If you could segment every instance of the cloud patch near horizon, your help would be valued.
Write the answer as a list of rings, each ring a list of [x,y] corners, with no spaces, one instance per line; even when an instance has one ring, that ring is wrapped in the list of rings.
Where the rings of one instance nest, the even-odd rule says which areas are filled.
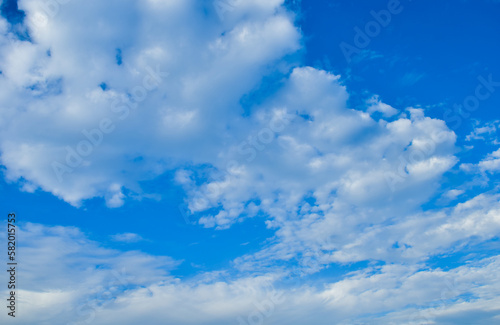
[[[290,282],[278,271],[260,275],[229,276],[226,272],[206,272],[193,277],[181,279],[170,274],[180,263],[167,257],[150,255],[135,251],[122,251],[107,249],[101,244],[90,240],[79,229],[72,227],[50,227],[37,224],[26,224],[21,227],[23,259],[20,277],[23,281],[19,293],[21,309],[18,316],[18,324],[83,324],[90,321],[94,324],[108,324],[113,321],[126,325],[145,321],[149,324],[234,324],[263,318],[268,324],[302,324],[306,318],[317,324],[346,323],[375,324],[418,324],[424,322],[451,324],[458,319],[479,324],[490,324],[498,320],[500,284],[499,274],[500,260],[498,256],[483,257],[446,270],[428,267],[424,264],[408,265],[401,264],[369,265],[336,280],[323,281],[323,285],[316,285],[306,276]],[[1,313],[0,320],[5,321],[6,313]]]

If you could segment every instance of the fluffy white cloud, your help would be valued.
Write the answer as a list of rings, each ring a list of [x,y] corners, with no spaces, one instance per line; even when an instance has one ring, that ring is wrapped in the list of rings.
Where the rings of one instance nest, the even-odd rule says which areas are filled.
[[[379,97],[378,96],[374,96],[368,100],[367,103],[369,105],[367,111],[368,112],[370,113],[379,112],[385,117],[390,117],[397,114],[397,110],[391,106],[380,101]]]
[[[480,170],[483,171],[487,171],[493,173],[494,173],[500,170],[500,149],[490,154],[483,160],[478,164]]]
[[[403,246],[402,237],[411,227],[409,219],[422,220],[421,231],[445,222],[445,216],[454,212],[437,211],[433,223],[420,210],[420,206],[437,193],[442,175],[455,165],[455,134],[447,128],[443,121],[426,117],[421,109],[408,108],[391,122],[382,119],[377,121],[364,112],[350,109],[346,105],[348,95],[337,76],[311,68],[295,68],[286,84],[269,102],[255,108],[252,118],[253,127],[248,131],[249,137],[239,139],[235,145],[220,153],[221,159],[214,164],[217,170],[208,181],[199,185],[195,173],[185,170],[177,172],[177,180],[186,187],[189,194],[189,208],[200,215],[200,223],[207,227],[228,228],[232,223],[254,216],[260,212],[267,216],[267,226],[276,230],[276,235],[270,246],[255,254],[238,258],[235,262],[240,271],[273,267],[276,260],[286,261],[296,257],[302,259],[308,254],[319,260],[317,268],[333,263],[347,263],[374,259],[386,261],[419,260],[437,252],[439,246],[423,248],[420,253],[402,254],[403,248],[398,250],[390,248],[398,242]],[[494,201],[489,200],[488,209],[495,209]],[[218,213],[208,213],[209,208],[218,208]],[[280,130],[272,130],[278,124],[283,125]],[[465,233],[462,238],[467,238],[475,234]],[[445,247],[450,247],[453,242],[445,242]],[[419,238],[414,238],[415,245],[419,244]]]
[[[176,262],[166,257],[152,256],[138,252],[122,252],[104,248],[98,243],[91,241],[76,228],[62,227],[48,227],[32,223],[21,227],[23,259],[19,285],[19,311],[17,320],[19,324],[100,324],[119,323],[124,325],[141,323],[156,324],[251,324],[255,323],[278,324],[303,324],[307,321],[317,324],[393,324],[456,324],[458,319],[463,323],[492,324],[496,322],[499,309],[499,257],[484,258],[446,271],[438,268],[428,268],[421,264],[413,265],[388,264],[379,266],[373,265],[347,275],[340,280],[326,281],[316,287],[307,275],[289,281],[279,273],[256,276],[229,277],[225,272],[205,273],[193,278],[181,280],[164,272],[176,267]],[[6,313],[1,313],[0,321],[6,321]]]
[[[197,212],[213,207],[221,207],[224,211],[218,215],[202,217],[201,222],[207,226],[218,226],[222,229],[242,215],[244,207],[255,201],[259,201],[259,208],[277,220],[270,222],[270,227],[294,214],[305,198],[313,198],[319,210],[324,211],[331,205],[347,205],[381,207],[391,204],[392,214],[397,213],[397,207],[416,207],[427,199],[434,191],[441,176],[455,164],[454,150],[455,134],[448,129],[443,121],[425,117],[422,110],[409,108],[394,121],[374,120],[368,114],[346,107],[347,93],[344,87],[339,84],[338,77],[325,72],[306,67],[294,69],[287,83],[277,95],[262,106],[256,108],[252,118],[253,126],[247,133],[246,139],[242,138],[232,146],[220,152],[220,160],[214,163],[219,173],[201,187],[195,186],[193,176],[189,182],[185,179],[181,183],[191,190],[190,210]],[[273,125],[283,124],[282,128],[273,130]]]
[[[464,171],[470,173],[477,173],[482,174],[483,178],[488,179],[487,174],[496,174],[500,169],[500,149],[499,149],[487,155],[481,160],[477,164],[471,163],[460,164],[460,168]]]
[[[172,278],[167,274],[181,263],[169,257],[153,256],[137,251],[122,251],[106,248],[96,242],[91,240],[76,227],[47,227],[42,225],[29,223],[24,225],[18,225],[17,236],[23,239],[18,241],[17,258],[18,266],[16,291],[18,300],[17,304],[18,308],[17,315],[23,324],[50,324],[56,322],[60,324],[79,318],[94,308],[93,303],[99,304],[128,289],[147,285]],[[0,319],[3,323],[9,316],[2,312]],[[7,272],[0,277],[7,283]],[[66,313],[66,317],[59,319],[60,313]],[[3,228],[3,234],[8,232]]]
[[[146,2],[140,6],[135,2],[124,5],[114,2],[68,3],[59,5],[50,14],[42,2],[24,0],[19,5],[25,12],[34,43],[16,41],[3,34],[3,51],[4,62],[1,95],[3,99],[1,157],[8,180],[23,182],[25,190],[44,189],[75,205],[88,198],[103,196],[110,207],[123,205],[128,190],[140,194],[139,181],[153,178],[181,163],[210,164],[224,175],[219,180],[202,185],[201,190],[186,182],[190,211],[199,212],[214,206],[223,208],[217,215],[202,217],[200,222],[206,226],[227,227],[243,215],[254,215],[259,209],[271,215],[269,226],[276,227],[310,195],[322,211],[339,202],[359,206],[383,206],[390,201],[415,207],[431,195],[440,176],[454,165],[453,146],[455,137],[442,121],[428,118],[418,109],[408,109],[391,122],[373,119],[369,114],[346,107],[348,94],[337,76],[310,68],[295,68],[281,89],[261,105],[249,108],[249,117],[242,117],[241,97],[255,88],[272,63],[276,70],[286,73],[290,66],[282,57],[299,49],[299,33],[293,23],[293,16],[280,6],[282,2],[260,2],[245,1],[234,3],[222,21],[215,15],[204,16],[204,10],[213,11],[213,7],[193,1]],[[397,112],[374,97],[370,112],[380,111],[388,117]],[[90,16],[98,23],[85,30],[80,28]],[[36,20],[37,14],[45,13],[48,19],[43,21]]]
[[[125,4],[120,1],[67,2],[63,4],[24,0],[19,5],[26,13],[26,19],[33,42],[20,42],[7,32],[4,19],[0,42],[1,70],[1,160],[9,180],[25,182],[32,189],[38,187],[60,197],[74,205],[80,205],[82,200],[98,196],[105,197],[110,208],[124,203],[124,188],[135,193],[142,193],[137,182],[152,178],[184,162],[204,163],[213,160],[214,149],[228,137],[227,126],[236,123],[242,112],[239,99],[255,87],[266,73],[288,69],[286,60],[273,69],[271,64],[299,48],[299,33],[293,22],[293,18],[281,5],[282,1],[266,2],[244,1],[220,21],[212,4],[195,1],[132,1]]]
[[[411,324],[417,306],[425,307],[424,316],[445,324],[463,316],[480,315],[479,322],[494,323],[498,304],[498,257],[487,258],[446,271],[427,267],[424,261],[440,253],[453,253],[462,245],[486,242],[500,234],[500,209],[498,192],[484,193],[451,208],[422,211],[421,205],[441,194],[440,180],[457,162],[454,134],[442,120],[427,117],[423,109],[409,107],[393,108],[374,96],[361,111],[348,107],[349,92],[336,75],[309,67],[297,67],[292,55],[300,49],[300,32],[280,1],[232,1],[212,3],[192,0],[106,1],[68,2],[49,9],[44,1],[24,0],[19,5],[25,12],[33,42],[21,42],[8,33],[6,22],[0,19],[0,103],[0,157],[7,178],[29,192],[41,188],[78,207],[87,198],[104,197],[109,208],[124,205],[128,194],[144,196],[138,182],[153,179],[169,170],[176,170],[175,181],[186,189],[186,205],[202,226],[225,229],[242,220],[264,214],[267,227],[276,231],[261,251],[234,259],[233,265],[238,277],[227,277],[223,269],[201,274],[196,278],[182,281],[166,273],[179,263],[169,258],[106,249],[86,238],[78,229],[28,224],[21,234],[25,240],[20,304],[30,312],[20,314],[20,322],[56,325],[77,322],[137,324],[147,319],[148,324],[232,324],[265,318],[269,324],[319,324],[364,322],[360,311],[378,316],[366,322]],[[286,270],[297,268],[305,281],[309,273],[362,261],[374,263],[337,281],[324,281],[323,286],[285,284]],[[474,167],[483,172],[496,172],[500,155],[497,150]],[[270,94],[261,84],[263,77],[274,72],[283,78]],[[140,238],[134,234],[116,234],[114,240],[129,242]],[[240,104],[245,96],[259,97],[249,105]],[[445,278],[456,280],[450,289]],[[478,129],[475,136],[491,132]],[[449,199],[461,193],[449,191]],[[442,305],[443,290],[449,290]],[[435,303],[444,308],[428,308]]]

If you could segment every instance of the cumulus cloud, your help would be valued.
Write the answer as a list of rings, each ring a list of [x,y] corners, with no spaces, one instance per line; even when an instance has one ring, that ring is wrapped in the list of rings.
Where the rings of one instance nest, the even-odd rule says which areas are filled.
[[[469,173],[479,173],[486,177],[486,174],[496,174],[500,169],[500,149],[495,151],[488,154],[481,160],[477,163],[465,163],[460,165],[461,169]]]
[[[374,96],[367,101],[368,107],[368,108],[367,112],[372,113],[376,112],[380,112],[385,117],[390,117],[394,115],[398,112],[396,109],[389,105],[384,103],[380,100],[378,96]]]
[[[110,207],[123,205],[125,197],[121,188],[140,194],[139,181],[150,179],[185,162],[202,163],[213,160],[214,150],[228,136],[227,125],[236,122],[243,110],[239,103],[241,96],[256,87],[264,74],[277,71],[287,72],[288,62],[271,69],[271,64],[299,48],[299,33],[293,22],[293,16],[281,7],[282,1],[266,2],[244,1],[221,23],[210,4],[196,1],[132,1],[125,5],[118,1],[69,2],[48,8],[44,2],[21,0],[19,7],[26,12],[26,20],[33,42],[18,40],[6,30],[6,22],[2,20],[3,32],[1,38],[2,75],[0,79],[2,104],[1,129],[1,162],[6,168],[6,178],[12,181],[23,181],[55,195],[76,206],[87,198],[104,197]],[[247,19],[238,19],[244,12]],[[90,26],[89,19],[97,23]]]
[[[196,174],[188,170],[179,171],[177,179],[188,191],[188,207],[200,217],[199,222],[206,227],[227,228],[234,223],[261,213],[267,217],[267,227],[276,230],[276,236],[270,246],[255,254],[238,258],[235,262],[238,269],[248,271],[272,266],[276,260],[285,261],[301,256],[309,250],[323,250],[319,257],[321,264],[353,262],[374,259],[387,261],[401,257],[390,248],[407,229],[398,229],[386,234],[387,225],[396,222],[401,223],[411,217],[420,218],[420,206],[436,193],[442,176],[455,165],[455,134],[440,120],[427,117],[421,109],[407,108],[394,121],[376,120],[366,113],[348,108],[346,103],[348,94],[338,77],[323,71],[307,67],[295,68],[283,88],[270,101],[255,109],[249,137],[222,152],[220,161],[214,164],[216,171],[208,181],[196,178]],[[279,131],[272,131],[272,122],[278,117],[287,121]],[[432,250],[425,250],[416,259],[432,254]],[[271,130],[269,138],[263,137],[265,130]]]
[[[492,153],[487,156],[484,160],[480,161],[478,165],[480,170],[489,172],[494,173],[500,170],[500,149]]]
[[[153,256],[137,251],[120,251],[107,248],[97,242],[91,240],[76,227],[51,227],[29,223],[22,225],[18,225],[17,236],[23,240],[18,241],[18,251],[23,253],[18,255],[18,263],[23,266],[18,268],[18,279],[17,283],[18,303],[26,311],[17,313],[22,324],[48,324],[57,321],[61,324],[66,324],[63,319],[57,319],[63,309],[66,314],[66,321],[74,320],[93,313],[96,306],[128,289],[143,286],[170,278],[169,273],[181,263],[167,256]],[[7,314],[2,312],[1,321],[6,321]],[[3,274],[2,279],[7,280]]]
[[[108,324],[112,322],[126,325],[141,322],[152,324],[249,324],[261,321],[267,324],[303,324],[307,320],[315,324],[343,324],[356,323],[385,324],[389,323],[408,324],[434,323],[451,324],[457,319],[479,324],[495,323],[498,314],[499,274],[500,261],[498,256],[479,259],[468,264],[447,270],[426,267],[422,264],[412,265],[392,264],[367,266],[338,280],[323,281],[322,285],[315,287],[306,275],[291,280],[279,272],[260,275],[229,276],[226,272],[213,272],[182,280],[168,274],[179,263],[167,257],[152,256],[139,252],[110,250],[90,240],[79,229],[70,227],[50,227],[34,224],[28,224],[21,227],[23,259],[19,297],[19,324]],[[0,320],[5,321],[6,314],[2,312]]]
[[[244,117],[240,101],[243,95],[255,90],[264,75],[271,72],[270,64],[286,76],[291,65],[284,56],[296,51],[300,44],[300,35],[293,23],[293,16],[281,6],[282,2],[244,2],[227,12],[227,17],[221,21],[215,16],[201,17],[205,5],[193,1],[147,2],[137,10],[135,1],[126,6],[111,2],[93,2],[84,6],[77,2],[63,4],[44,22],[37,21],[34,17],[46,10],[40,2],[25,0],[19,6],[25,11],[33,43],[17,41],[4,32],[4,58],[2,85],[4,102],[1,151],[7,180],[24,182],[26,189],[42,188],[77,206],[85,199],[102,195],[110,208],[124,205],[127,192],[142,194],[138,181],[151,179],[182,164],[209,165],[222,175],[217,181],[207,182],[197,189],[199,181],[185,182],[190,212],[200,212],[213,207],[220,208],[219,214],[201,216],[200,223],[208,227],[226,228],[243,216],[251,216],[260,210],[270,214],[269,226],[274,227],[309,195],[321,205],[339,201],[357,205],[382,205],[389,200],[399,200],[415,207],[432,194],[438,178],[455,164],[453,149],[455,137],[442,121],[426,117],[420,109],[407,108],[392,121],[376,120],[365,112],[351,109],[346,104],[349,95],[337,76],[308,67],[295,68],[275,94],[258,105],[247,108],[249,115]],[[397,111],[374,97],[367,111],[395,117]],[[94,11],[99,23],[84,32],[79,28]]]
[[[164,256],[152,256],[141,252],[112,250],[90,240],[78,229],[27,224],[21,235],[24,241],[22,304],[30,313],[20,313],[22,323],[59,324],[78,322],[137,324],[147,319],[149,324],[245,324],[263,318],[270,324],[299,324],[362,323],[365,316],[381,323],[450,322],[460,317],[478,315],[479,322],[494,323],[498,304],[498,257],[484,257],[446,271],[426,264],[429,259],[440,254],[455,254],[460,247],[491,241],[500,233],[498,190],[476,195],[453,207],[423,210],[421,206],[442,193],[441,180],[457,163],[456,136],[442,120],[428,117],[422,108],[389,106],[374,95],[361,110],[348,107],[349,92],[338,75],[297,64],[294,56],[301,48],[301,34],[282,1],[228,1],[223,14],[213,3],[191,0],[105,1],[67,2],[49,10],[43,1],[22,0],[31,41],[16,39],[5,20],[0,20],[0,100],[0,157],[6,179],[17,183],[25,191],[45,190],[78,207],[88,198],[103,197],[110,208],[122,206],[132,196],[146,196],[139,184],[173,170],[175,184],[184,187],[187,209],[202,227],[224,230],[249,218],[260,218],[274,233],[261,250],[233,259],[231,272],[216,269],[185,281],[169,274],[180,262]],[[361,262],[369,264],[336,280],[325,280],[320,286],[286,283],[292,270],[298,270],[300,282],[309,279],[308,274]],[[500,155],[496,150],[475,166],[477,171],[497,172]],[[114,234],[114,241],[133,242],[142,239],[135,233]],[[454,189],[443,196],[453,199],[464,193]],[[494,131],[477,129],[469,140]],[[276,81],[270,85],[262,81],[271,74]]]
[[[455,134],[447,128],[443,121],[426,117],[421,109],[409,108],[394,121],[374,120],[367,113],[347,108],[348,92],[339,82],[339,77],[316,69],[307,67],[294,69],[283,89],[261,107],[255,109],[252,128],[248,132],[248,138],[242,138],[234,145],[220,152],[221,159],[213,164],[219,173],[202,186],[188,187],[196,181],[184,182],[191,194],[189,205],[191,211],[198,212],[213,208],[221,208],[221,214],[201,217],[200,222],[206,226],[225,227],[242,216],[246,205],[254,210],[254,201],[258,201],[258,208],[277,220],[269,222],[271,227],[286,215],[294,214],[307,197],[314,199],[321,211],[329,205],[343,203],[359,206],[385,206],[389,202],[399,201],[405,208],[418,206],[432,194],[439,178],[457,162],[454,154]],[[287,121],[283,128],[276,132],[270,127],[277,118]],[[398,204],[390,207],[396,212]]]

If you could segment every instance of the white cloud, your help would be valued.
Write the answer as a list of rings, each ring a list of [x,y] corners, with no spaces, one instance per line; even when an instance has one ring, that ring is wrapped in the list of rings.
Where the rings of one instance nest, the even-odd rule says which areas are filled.
[[[186,185],[190,210],[200,212],[211,206],[224,208],[215,216],[207,215],[200,220],[204,225],[226,228],[244,215],[253,215],[260,209],[271,215],[270,226],[279,226],[281,216],[289,214],[309,194],[325,207],[335,200],[361,206],[384,205],[390,200],[416,207],[431,195],[440,176],[454,165],[453,149],[455,137],[442,121],[425,117],[421,110],[411,108],[394,121],[374,120],[366,112],[349,109],[346,104],[349,95],[337,76],[308,67],[295,68],[277,93],[257,107],[250,107],[249,118],[241,118],[242,109],[238,103],[242,96],[255,88],[271,63],[285,74],[290,66],[282,57],[299,49],[299,34],[290,14],[280,7],[280,3],[243,2],[234,8],[222,22],[215,17],[201,18],[202,5],[193,1],[161,3],[153,1],[144,4],[139,11],[131,4],[92,2],[83,8],[80,3],[70,2],[59,7],[58,12],[44,26],[36,26],[30,16],[42,9],[39,2],[25,0],[20,5],[27,13],[35,43],[15,42],[15,51],[4,50],[5,68],[2,86],[6,107],[2,120],[9,116],[11,122],[2,126],[1,158],[9,180],[26,182],[25,189],[38,187],[78,206],[84,199],[100,196],[105,198],[109,207],[121,206],[126,200],[126,192],[142,194],[138,181],[154,178],[181,163],[210,164],[225,175],[217,181],[202,185],[201,191],[211,191],[210,197],[199,195],[199,189]],[[368,110],[381,112],[386,116],[395,116],[395,109],[383,103],[375,96]],[[281,113],[293,117],[282,130],[275,132],[269,127]],[[79,28],[94,11],[96,26],[82,32]],[[123,65],[116,65],[116,49],[121,49]],[[238,163],[229,170],[226,165],[232,158]],[[91,153],[78,158],[74,151]],[[109,89],[103,90],[98,86],[104,82]],[[258,207],[249,203],[259,199]]]
[[[457,252],[466,245],[475,245],[496,238],[500,232],[500,207],[498,194],[482,194],[453,208],[393,216],[389,215],[391,209],[377,209],[349,208],[344,204],[336,204],[323,211],[317,206],[307,206],[302,208],[302,214],[292,219],[282,221],[274,239],[273,243],[256,253],[235,258],[235,267],[242,271],[267,270],[274,270],[277,261],[293,266],[295,262],[301,263],[314,262],[309,266],[310,272],[316,272],[321,269],[339,265],[365,261],[381,261],[385,263],[406,263],[413,265],[423,262],[434,256]],[[405,212],[399,207],[391,206],[399,212]]]
[[[452,190],[448,190],[443,196],[450,200],[454,200],[458,198],[460,196],[466,192],[464,190],[454,189],[450,189]]]
[[[141,323],[156,324],[234,324],[262,319],[267,324],[303,324],[307,320],[315,324],[347,324],[356,323],[385,324],[393,322],[400,324],[420,324],[426,322],[452,325],[454,318],[466,323],[493,324],[498,313],[499,277],[500,260],[498,256],[486,258],[447,270],[426,267],[422,264],[413,265],[397,264],[370,266],[349,274],[339,280],[325,281],[319,286],[307,285],[309,278],[298,278],[292,283],[286,281],[281,273],[271,273],[259,276],[230,277],[224,272],[213,272],[182,280],[169,275],[162,270],[175,267],[176,262],[164,257],[155,257],[139,252],[122,252],[103,248],[97,243],[90,241],[78,229],[28,224],[21,228],[23,259],[18,303],[20,307],[17,320],[19,324],[100,324],[119,323],[124,325]],[[6,321],[6,313],[1,313],[0,321]]]
[[[485,171],[493,173],[499,171],[500,171],[500,149],[499,149],[494,152],[488,155],[484,160],[480,161],[478,165],[481,171]]]
[[[237,222],[263,214],[267,227],[276,231],[261,251],[236,258],[232,263],[239,276],[224,279],[224,269],[202,274],[196,279],[180,280],[167,273],[179,263],[167,257],[106,249],[88,239],[77,229],[26,224],[21,301],[29,313],[21,314],[20,322],[58,325],[92,316],[94,324],[136,324],[148,319],[148,324],[234,324],[238,317],[249,317],[259,309],[254,303],[268,300],[270,282],[285,298],[266,319],[270,324],[353,323],[361,318],[359,311],[381,315],[380,322],[408,323],[414,306],[423,306],[437,319],[450,322],[464,313],[481,314],[485,322],[494,320],[490,313],[498,310],[498,257],[494,257],[446,271],[428,268],[424,262],[436,254],[453,253],[463,245],[489,241],[500,233],[499,195],[494,192],[481,194],[452,208],[422,212],[421,205],[439,194],[441,178],[457,163],[454,134],[442,120],[427,117],[423,109],[406,108],[400,112],[374,96],[363,111],[348,107],[349,93],[338,76],[310,67],[296,67],[289,55],[300,49],[300,32],[279,1],[237,1],[219,18],[213,6],[200,1],[94,1],[65,3],[43,24],[32,19],[44,10],[42,1],[24,0],[19,5],[26,11],[34,43],[14,41],[1,22],[0,77],[0,150],[6,178],[32,192],[38,187],[78,207],[86,198],[105,197],[108,208],[124,205],[128,196],[144,195],[138,182],[155,178],[168,170],[176,170],[175,181],[186,189],[186,204],[204,226],[225,229]],[[319,287],[304,285],[292,288],[281,282],[284,268],[296,264],[306,274],[361,261],[376,263]],[[240,103],[243,96],[258,92],[263,77],[274,71],[284,78],[276,91],[244,109]],[[428,306],[440,300],[445,277],[461,280],[464,286],[452,291],[443,309],[429,311]],[[500,153],[496,150],[475,167],[484,172],[496,172]],[[141,239],[136,233],[114,234],[113,240],[129,242]],[[472,300],[457,297],[465,292],[474,295]],[[120,66],[116,59],[119,48],[123,61]],[[478,129],[475,136],[492,132]],[[450,199],[461,193],[448,191]],[[125,268],[126,276],[115,276]],[[126,285],[114,283],[125,278]]]
[[[399,112],[396,109],[391,106],[380,101],[379,96],[374,96],[367,101],[368,107],[367,112],[371,114],[375,112],[379,112],[383,114],[384,117],[390,117],[395,115]]]
[[[219,159],[213,164],[222,174],[199,187],[193,185],[194,181],[183,183],[190,194],[189,208],[197,213],[214,206],[226,211],[216,216],[205,216],[200,221],[206,226],[218,226],[222,228],[244,216],[245,206],[255,200],[261,201],[257,207],[271,217],[270,227],[280,226],[286,216],[295,216],[297,208],[308,195],[315,199],[318,211],[328,210],[333,205],[354,205],[360,208],[386,208],[387,219],[397,214],[399,207],[407,211],[419,206],[433,193],[441,176],[455,164],[454,150],[455,134],[448,129],[443,121],[426,117],[420,109],[408,109],[407,114],[392,122],[374,120],[364,112],[349,109],[346,105],[348,94],[336,76],[311,68],[295,68],[281,92],[260,107],[256,108],[252,122],[253,126],[247,133],[251,137],[238,139],[232,147],[220,150]],[[290,116],[298,112],[280,132],[275,132],[269,141],[262,141],[257,135],[267,128],[275,115],[283,111]],[[236,165],[232,170],[227,169],[226,162],[233,160]]]
[[[485,175],[486,173],[493,174],[497,173],[500,169],[500,149],[499,149],[487,155],[484,159],[480,160],[477,164],[471,163],[460,164],[460,168],[466,172],[471,173],[479,173],[483,174],[483,177],[487,177]]]
[[[119,233],[121,234],[116,234],[111,236],[112,240],[119,242],[129,243],[133,243],[138,242],[144,240],[140,235],[133,233]]]
[[[0,97],[4,105],[0,114],[1,132],[1,162],[6,168],[6,177],[12,181],[23,181],[55,195],[76,206],[93,197],[104,197],[110,207],[121,206],[126,198],[120,188],[127,189],[130,193],[141,194],[138,181],[151,179],[185,162],[204,163],[214,160],[214,149],[228,137],[226,126],[237,122],[242,111],[239,101],[242,95],[256,87],[263,75],[277,70],[285,73],[289,68],[285,60],[274,69],[271,65],[299,48],[299,32],[293,23],[293,17],[280,6],[283,1],[265,2],[244,1],[231,14],[235,18],[219,21],[211,5],[196,1],[134,1],[124,4],[120,1],[69,2],[52,7],[38,1],[24,0],[18,4],[26,13],[33,43],[15,41],[5,30],[0,37],[0,50],[2,75]],[[44,24],[34,18],[35,13],[45,14],[48,19]],[[117,50],[121,50],[122,64],[117,65]],[[96,23],[88,26],[89,18]],[[99,86],[106,83],[105,91]]]
[[[476,121],[474,124],[473,130],[470,134],[465,137],[466,141],[481,140],[491,142],[498,145],[498,140],[496,134],[500,121],[495,121],[489,122],[482,124]]]

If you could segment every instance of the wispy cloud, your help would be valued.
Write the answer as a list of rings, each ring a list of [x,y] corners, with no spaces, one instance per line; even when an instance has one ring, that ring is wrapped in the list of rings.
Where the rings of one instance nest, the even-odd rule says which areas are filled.
[[[116,234],[111,236],[111,239],[114,241],[119,242],[130,243],[134,243],[139,242],[144,240],[140,235],[133,233],[119,233],[121,234]]]

